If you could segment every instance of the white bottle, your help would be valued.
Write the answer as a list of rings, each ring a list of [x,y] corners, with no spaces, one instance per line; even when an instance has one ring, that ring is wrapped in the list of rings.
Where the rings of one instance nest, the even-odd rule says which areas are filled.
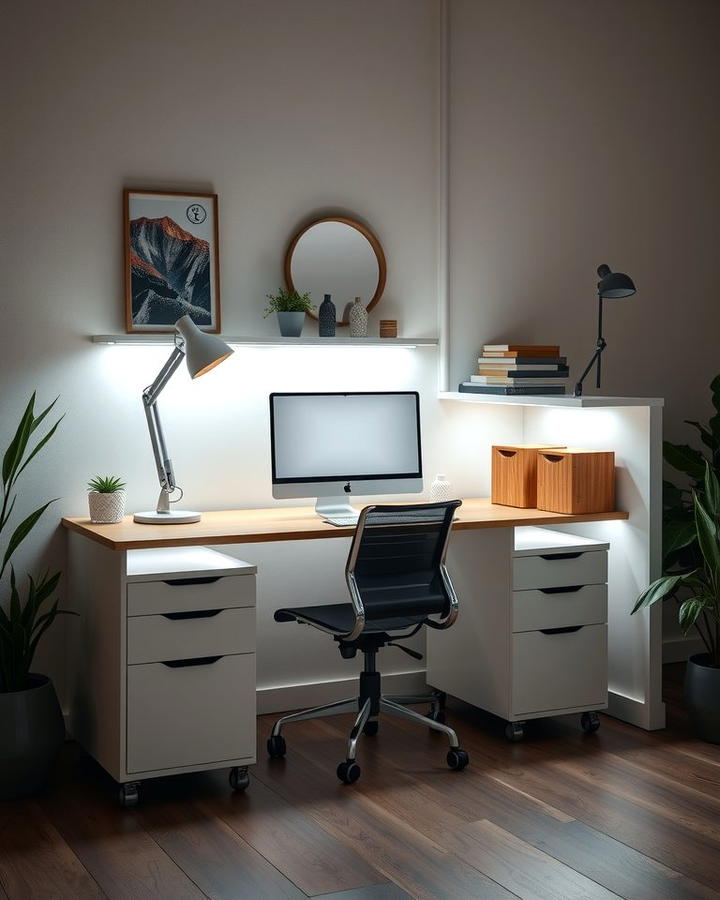
[[[349,313],[350,337],[366,337],[368,334],[368,314],[364,305],[360,297],[356,297],[354,303],[351,307]]]
[[[445,474],[437,474],[430,488],[430,498],[432,502],[445,502],[453,499],[451,482],[446,478]]]

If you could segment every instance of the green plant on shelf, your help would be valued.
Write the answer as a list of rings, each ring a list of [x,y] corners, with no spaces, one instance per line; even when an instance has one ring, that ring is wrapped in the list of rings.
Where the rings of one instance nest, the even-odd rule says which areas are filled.
[[[315,307],[311,300],[310,293],[299,294],[296,290],[280,288],[277,294],[267,294],[268,304],[265,311],[264,316],[266,318],[273,313],[282,312],[300,312],[309,313],[313,311]]]
[[[101,476],[97,475],[88,482],[88,491],[94,491],[100,493],[114,493],[125,489],[126,485],[124,481],[119,477],[115,476]]]
[[[45,604],[56,591],[62,573],[44,574],[37,578],[27,574],[27,593],[24,600],[11,559],[54,500],[50,500],[37,508],[16,525],[6,544],[0,565],[0,578],[9,570],[9,598],[3,588],[3,600],[10,599],[5,606],[0,602],[0,692],[22,691],[28,686],[28,677],[36,648],[42,636],[53,623],[58,615],[69,613],[59,608],[57,598],[46,611],[42,611]],[[36,394],[32,393],[16,431],[2,458],[2,503],[0,507],[0,534],[4,531],[10,520],[18,497],[16,487],[19,477],[35,457],[53,437],[62,419],[58,419],[31,448],[31,440],[55,405],[57,399],[36,416],[34,408]]]

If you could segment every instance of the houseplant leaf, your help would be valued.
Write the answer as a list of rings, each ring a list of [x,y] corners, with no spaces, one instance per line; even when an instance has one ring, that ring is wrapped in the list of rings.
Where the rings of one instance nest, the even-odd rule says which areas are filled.
[[[31,431],[33,419],[33,410],[36,395],[34,391],[21,419],[15,434],[3,457],[2,472],[2,479],[5,486],[11,485],[15,475],[17,468],[24,453]]]
[[[55,502],[55,498],[34,511],[16,527],[8,543],[0,571],[1,576],[13,554],[30,532],[45,511],[51,503]]]
[[[687,445],[679,445],[664,441],[663,444],[663,454],[665,459],[671,466],[688,475],[692,478],[699,481],[704,477],[704,464],[705,458],[701,452]]]
[[[644,608],[645,608],[673,593],[683,580],[683,575],[672,575],[661,577],[648,586],[640,595],[631,613],[633,614]]]
[[[665,521],[663,528],[663,556],[667,557],[679,550],[688,546],[694,542],[696,538],[696,531],[694,519],[689,515],[685,521]]]
[[[688,420],[684,420],[685,423],[697,428],[697,429],[704,444],[710,449],[714,451],[720,447],[720,437],[716,436],[713,432],[706,429],[702,424],[697,421]]]
[[[708,514],[717,521],[720,517],[720,483],[710,464],[706,462],[706,466],[704,482],[705,494],[704,501]]]
[[[698,541],[711,579],[715,582],[720,574],[720,543],[718,539],[718,530],[714,520],[706,510],[697,494],[693,493]]]
[[[707,604],[707,600],[705,596],[701,595],[692,597],[686,600],[680,605],[678,613],[679,623],[683,634],[687,635],[690,629],[695,625],[698,618],[705,608]]]

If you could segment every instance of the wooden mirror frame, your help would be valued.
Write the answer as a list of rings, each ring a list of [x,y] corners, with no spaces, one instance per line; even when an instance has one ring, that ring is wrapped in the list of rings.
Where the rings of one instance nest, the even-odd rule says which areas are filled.
[[[368,240],[375,254],[378,265],[378,282],[375,292],[366,307],[368,312],[372,310],[379,301],[385,288],[387,272],[386,259],[381,245],[377,237],[369,228],[357,221],[346,217],[338,216],[329,216],[314,220],[301,228],[294,236],[289,244],[285,255],[284,266],[284,275],[287,289],[296,290],[291,273],[292,256],[295,248],[301,237],[310,229],[317,225],[328,222],[336,222],[353,227]],[[344,317],[336,322],[338,326],[346,326],[350,323],[348,318]],[[307,313],[311,318],[318,319],[318,311]]]

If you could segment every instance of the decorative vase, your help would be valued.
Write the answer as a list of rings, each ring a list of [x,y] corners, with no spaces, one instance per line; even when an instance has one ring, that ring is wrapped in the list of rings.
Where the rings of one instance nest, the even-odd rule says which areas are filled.
[[[296,337],[301,336],[305,319],[305,312],[301,311],[277,311],[277,320],[281,336]]]
[[[126,492],[123,490],[108,493],[93,491],[88,492],[90,518],[93,523],[100,524],[116,523],[122,520],[125,513]]]
[[[446,478],[445,474],[437,474],[430,488],[430,497],[432,502],[445,502],[453,499],[451,482]]]
[[[318,314],[319,320],[319,337],[334,337],[336,332],[336,309],[331,299],[331,295],[325,293],[324,299],[319,308]]]
[[[29,678],[29,687],[24,690],[0,694],[0,800],[14,799],[35,794],[43,788],[48,779],[65,737],[63,717],[52,682],[46,676],[31,674]]]
[[[687,664],[685,679],[685,697],[691,723],[700,738],[709,742],[720,744],[720,668],[715,668],[710,665],[710,656],[706,653],[691,656]]]
[[[360,297],[356,297],[349,313],[350,337],[366,337],[368,334],[368,313]]]

